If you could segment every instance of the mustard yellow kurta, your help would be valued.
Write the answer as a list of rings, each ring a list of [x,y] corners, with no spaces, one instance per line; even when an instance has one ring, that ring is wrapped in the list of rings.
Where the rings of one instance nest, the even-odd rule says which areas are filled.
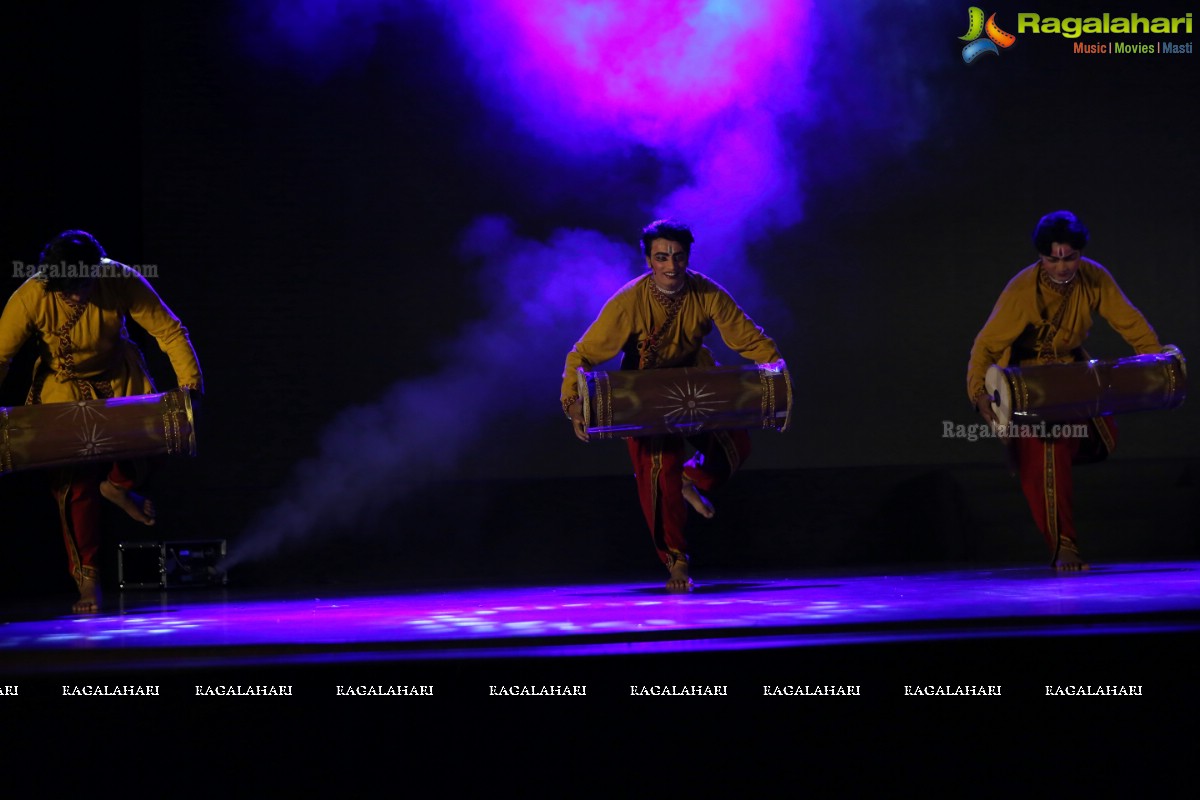
[[[5,379],[14,357],[27,340],[34,337],[38,343],[38,357],[29,401],[42,403],[69,402],[86,398],[87,387],[107,384],[113,397],[146,394],[156,391],[138,349],[129,339],[125,320],[130,317],[154,337],[170,360],[180,387],[203,389],[201,371],[187,331],[146,280],[134,270],[106,259],[104,265],[116,274],[98,277],[80,317],[66,332],[62,330],[76,310],[59,293],[51,292],[35,277],[28,280],[13,293],[0,316],[0,383]]]
[[[725,289],[705,276],[689,270],[682,293],[665,300],[652,287],[652,275],[646,274],[627,283],[606,302],[596,319],[567,355],[560,396],[565,408],[577,395],[577,368],[589,371],[623,352],[623,369],[641,369],[641,349],[654,333],[653,364],[644,368],[672,368],[715,364],[702,339],[716,327],[729,349],[759,364],[781,359],[775,344],[742,310]],[[719,431],[698,437],[692,442],[698,451],[691,461],[683,463],[684,438],[664,436],[626,439],[638,484],[639,499],[660,560],[670,569],[676,560],[688,558],[684,530],[688,509],[681,492],[684,475],[707,492],[729,477],[749,453],[749,435],[744,431]],[[665,306],[678,300],[678,312],[666,330],[659,330],[670,314]]]
[[[1019,367],[1037,363],[1071,362],[1075,360],[1092,327],[1094,314],[1098,313],[1139,354],[1161,352],[1158,337],[1139,310],[1131,304],[1108,271],[1095,261],[1083,257],[1074,280],[1077,284],[1065,297],[1048,285],[1037,262],[1019,272],[1003,290],[988,320],[976,338],[970,354],[967,376],[967,391],[972,400],[984,391],[985,372],[993,364],[1007,367],[1016,352]],[[1051,336],[1047,357],[1037,358],[1039,338],[1047,333]],[[1048,330],[1065,301],[1061,323],[1055,331]]]
[[[1066,288],[1053,285],[1037,262],[1021,271],[1006,286],[971,350],[967,374],[967,391],[972,400],[986,392],[984,384],[986,371],[993,363],[1006,366],[1015,361],[1019,366],[1072,362],[1083,357],[1081,350],[1098,312],[1139,354],[1161,352],[1159,339],[1142,314],[1129,302],[1105,267],[1084,257],[1071,284]],[[1112,450],[1116,430],[1109,419],[1096,419],[1089,425],[1086,439],[1062,437],[1052,438],[1018,437],[1009,442],[1030,511],[1051,552],[1052,564],[1079,558],[1073,514],[1072,464],[1076,459],[1093,460]]]
[[[767,363],[781,358],[774,342],[745,313],[723,287],[700,273],[689,270],[679,313],[670,329],[661,334],[656,368],[714,365],[711,354],[703,345],[703,339],[715,326],[727,346],[736,353],[757,363]],[[667,312],[651,291],[651,275],[647,274],[628,282],[606,302],[596,319],[567,355],[560,398],[564,402],[577,396],[577,367],[588,371],[623,352],[625,368],[636,368],[638,363],[638,347],[666,318]]]

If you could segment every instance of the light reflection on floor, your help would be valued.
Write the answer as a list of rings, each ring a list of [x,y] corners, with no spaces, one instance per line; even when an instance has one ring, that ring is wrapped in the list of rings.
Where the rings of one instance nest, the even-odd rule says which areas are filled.
[[[1078,575],[1056,577],[1039,568],[980,569],[889,574],[754,578],[747,577],[701,583],[691,595],[669,595],[642,584],[540,586],[407,593],[260,599],[226,589],[120,595],[117,613],[8,622],[0,626],[0,654],[29,651],[90,652],[121,649],[276,647],[334,648],[342,659],[356,649],[363,659],[380,646],[407,649],[413,659],[429,652],[471,654],[537,649],[541,655],[709,648],[727,649],[956,636],[1003,635],[1003,629],[1063,633],[1126,631],[1148,626],[1163,630],[1200,630],[1200,562],[1173,562],[1109,565]]]

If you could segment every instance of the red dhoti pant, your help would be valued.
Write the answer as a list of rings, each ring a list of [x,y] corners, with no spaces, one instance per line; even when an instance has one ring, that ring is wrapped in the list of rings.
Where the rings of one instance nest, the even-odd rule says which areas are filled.
[[[749,432],[743,430],[709,432],[689,437],[677,436],[657,436],[626,439],[635,474],[641,506],[659,558],[669,569],[676,559],[687,559],[687,544],[685,534],[688,505],[682,494],[684,475],[701,491],[708,493],[718,488],[737,470],[749,455],[751,448]],[[688,443],[696,449],[694,455],[685,461],[685,448]]]
[[[1076,531],[1073,515],[1072,465],[1097,462],[1107,457],[1116,445],[1116,426],[1110,417],[1072,423],[1060,423],[1061,429],[1071,433],[1087,433],[1083,435],[1066,435],[1054,437],[1023,436],[1012,439],[1021,485],[1036,524],[1045,539],[1053,561],[1057,560],[1061,551],[1078,552]]]
[[[82,464],[61,469],[55,473],[53,493],[57,503],[70,573],[78,585],[85,579],[97,580],[99,575],[100,532],[102,507],[101,482],[107,480],[120,488],[128,490],[136,486],[136,465],[127,463],[113,463],[107,469],[104,465]]]

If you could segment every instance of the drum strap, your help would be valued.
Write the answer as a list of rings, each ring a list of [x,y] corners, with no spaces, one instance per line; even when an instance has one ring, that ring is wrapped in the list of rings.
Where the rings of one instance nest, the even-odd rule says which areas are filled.
[[[72,312],[54,334],[59,343],[57,353],[60,366],[60,373],[64,382],[74,382],[79,389],[82,399],[111,399],[113,395],[111,384],[107,381],[89,381],[76,376],[74,359],[75,346],[70,337],[71,331],[82,317],[88,306],[87,300],[77,303],[63,298]],[[46,374],[36,376],[27,399],[27,404],[35,404],[40,402],[40,391]]]
[[[661,324],[650,332],[646,339],[638,343],[639,357],[639,369],[652,369],[656,367],[658,362],[658,350],[662,337],[671,326],[678,315],[684,299],[684,293],[670,296],[659,291],[651,278],[650,282],[651,292],[655,299],[666,311],[666,316]]]
[[[1053,319],[1043,331],[1037,343],[1038,361],[1047,362],[1053,360],[1057,352],[1053,340],[1061,327],[1067,305],[1074,293],[1077,281],[1071,283],[1066,291],[1061,294],[1061,301]]]
[[[1113,432],[1114,428],[1109,427],[1110,423],[1098,415],[1090,420],[1097,433],[1106,453],[1093,459],[1095,461],[1102,461],[1115,450],[1116,442]],[[1090,360],[1090,356],[1084,348],[1080,347],[1076,349],[1077,360]]]
[[[1111,454],[1115,449],[1116,441],[1113,435],[1113,429],[1109,427],[1109,423],[1104,418],[1096,417],[1091,420],[1102,442],[1107,454]]]

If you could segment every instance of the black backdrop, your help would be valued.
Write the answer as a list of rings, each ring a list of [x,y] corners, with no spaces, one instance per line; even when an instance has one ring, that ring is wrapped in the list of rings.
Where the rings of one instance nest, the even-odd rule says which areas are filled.
[[[317,453],[320,433],[343,407],[373,403],[396,383],[439,370],[445,340],[483,313],[484,302],[454,244],[479,213],[512,213],[530,238],[566,225],[593,228],[632,247],[649,211],[634,200],[657,187],[666,166],[635,153],[615,171],[604,164],[553,162],[600,204],[579,193],[539,191],[540,164],[514,143],[521,134],[485,113],[432,14],[384,31],[390,45],[356,67],[315,83],[251,57],[238,38],[231,4],[44,4],[9,31],[6,173],[10,202],[3,249],[10,261],[31,261],[44,241],[68,226],[90,229],[119,261],[160,266],[156,287],[191,330],[208,383],[199,460],[165,465],[160,490],[183,506],[176,532],[232,538],[287,485],[296,463]],[[943,421],[974,423],[963,389],[965,354],[1010,274],[1033,260],[1027,233],[1042,212],[1071,207],[1093,227],[1090,255],[1108,266],[1164,339],[1198,353],[1196,56],[1090,57],[1027,36],[1019,52],[965,66],[947,35],[960,33],[962,8],[940,9],[917,6],[905,24],[917,47],[945,49],[936,60],[859,63],[860,79],[922,101],[927,125],[902,144],[879,148],[877,136],[829,127],[797,131],[811,157],[804,221],[756,244],[751,257],[772,290],[756,319],[776,335],[795,375],[799,425],[785,437],[759,437],[755,469],[998,464],[995,445],[942,438]],[[544,405],[489,423],[472,454],[441,475],[448,479],[518,479],[621,474],[626,467],[620,446],[583,447],[572,440],[556,406],[556,375],[548,374]],[[1199,423],[1195,402],[1176,412],[1124,419],[1120,459],[1170,459],[1194,457]],[[37,476],[13,476],[0,481],[6,529],[42,524]],[[21,403],[30,359],[25,352],[0,392],[0,404]],[[1100,322],[1090,342],[1093,355],[1125,356],[1126,346]],[[816,76],[836,79],[840,49],[816,61]],[[151,369],[169,386],[170,367],[149,342]],[[1060,2],[1055,12],[1065,16],[1087,6]],[[1154,3],[1143,14],[1169,14],[1171,3]]]

